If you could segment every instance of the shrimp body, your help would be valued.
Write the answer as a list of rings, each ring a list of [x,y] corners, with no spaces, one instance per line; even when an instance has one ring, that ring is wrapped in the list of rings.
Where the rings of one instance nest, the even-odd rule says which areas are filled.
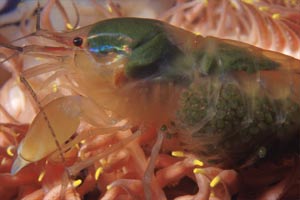
[[[76,91],[87,98],[97,106],[111,112],[111,118],[119,120],[127,119],[131,126],[153,124],[159,127],[165,124],[170,126],[181,143],[183,148],[198,155],[210,164],[236,168],[255,161],[259,158],[273,157],[283,152],[296,154],[299,143],[300,118],[300,76],[300,62],[296,59],[273,52],[260,49],[247,44],[210,37],[203,37],[156,20],[133,18],[117,18],[107,20],[64,34],[56,34],[42,33],[41,35],[57,41],[72,51],[73,60],[68,65],[63,65],[67,72],[65,75],[75,83]],[[19,149],[19,155],[32,147],[24,144],[27,139],[31,143],[37,143],[41,141],[32,135],[37,133],[33,125]],[[78,124],[78,118],[83,116],[79,111],[66,134],[70,137]],[[31,163],[50,153],[45,151],[39,158],[27,158]],[[38,114],[35,120],[34,124],[39,124],[42,119]],[[79,108],[87,113],[93,110],[83,106]],[[53,123],[53,126],[61,127],[61,125]],[[70,99],[75,106],[77,102]],[[59,135],[64,134],[55,130]],[[64,142],[66,138],[58,140]]]
[[[97,63],[102,59],[113,55],[115,60],[107,65],[109,71],[99,72],[101,78],[95,77],[95,83],[84,79],[94,80],[85,74],[82,82],[91,83],[86,89],[88,95],[101,105],[134,123],[150,123],[159,124],[175,122],[180,140],[185,143],[184,148],[202,156],[212,164],[230,167],[237,167],[249,162],[267,157],[276,157],[279,152],[296,152],[299,144],[300,114],[299,101],[300,82],[299,75],[299,60],[273,52],[260,49],[253,46],[237,42],[209,37],[204,38],[155,20],[126,18],[124,19],[113,19],[97,23],[91,30],[87,38],[87,47]],[[75,62],[78,67],[85,66],[97,66],[92,59],[78,59],[89,63],[80,64],[75,55]],[[105,88],[87,90],[99,84]],[[103,83],[103,79],[108,74],[112,75]],[[77,53],[78,58],[88,56]],[[102,83],[96,84],[100,79]]]

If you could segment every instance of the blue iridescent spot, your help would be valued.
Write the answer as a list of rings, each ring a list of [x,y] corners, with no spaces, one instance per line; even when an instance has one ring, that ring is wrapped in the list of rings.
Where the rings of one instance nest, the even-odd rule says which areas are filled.
[[[121,54],[128,54],[129,52],[129,48],[125,45],[121,47],[114,46],[110,45],[103,45],[95,47],[91,46],[89,49],[89,51],[93,53],[101,53],[105,54],[106,53],[113,52]]]
[[[97,53],[104,53],[111,52],[116,50],[116,47],[109,45],[103,45],[96,47],[92,47],[90,48],[90,52]]]

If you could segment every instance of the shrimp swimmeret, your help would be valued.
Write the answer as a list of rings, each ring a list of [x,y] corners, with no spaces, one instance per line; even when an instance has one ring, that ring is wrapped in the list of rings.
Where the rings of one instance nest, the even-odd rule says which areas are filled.
[[[210,37],[203,37],[156,20],[135,18],[117,18],[107,20],[66,33],[54,33],[40,30],[35,35],[55,41],[58,46],[48,46],[30,45],[22,47],[5,46],[20,51],[20,55],[47,58],[50,62],[37,65],[22,72],[21,79],[33,93],[42,93],[51,87],[51,82],[59,83],[58,87],[68,88],[68,95],[61,93],[51,93],[39,100],[41,109],[32,123],[25,137],[18,147],[18,155],[14,162],[11,172],[15,174],[28,164],[41,160],[58,150],[62,158],[65,151],[82,140],[91,136],[90,132],[76,133],[82,121],[96,128],[94,133],[111,135],[118,130],[132,129],[136,132],[121,142],[112,145],[105,154],[95,155],[77,162],[69,170],[73,175],[91,165],[95,160],[103,158],[111,152],[119,150],[135,138],[144,137],[150,127],[154,127],[161,141],[156,143],[160,147],[162,140],[178,141],[162,150],[167,152],[178,150],[194,154],[208,166],[215,166],[227,169],[240,169],[262,161],[278,159],[288,155],[299,156],[300,119],[300,61],[291,57],[258,48],[244,43]],[[43,86],[34,92],[29,84],[32,79],[49,73],[53,73],[45,78]],[[152,151],[150,163],[155,161],[158,152]]]

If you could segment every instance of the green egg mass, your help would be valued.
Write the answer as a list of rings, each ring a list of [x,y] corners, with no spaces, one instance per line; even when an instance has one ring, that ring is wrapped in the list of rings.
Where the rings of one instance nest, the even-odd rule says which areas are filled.
[[[299,138],[300,122],[300,106],[289,99],[283,100],[275,100],[267,97],[267,95],[261,96],[250,96],[244,93],[237,84],[225,82],[221,84],[211,84],[212,80],[208,80],[192,86],[183,93],[181,100],[181,108],[177,114],[179,124],[190,133],[193,139],[206,148],[197,149],[193,146],[186,145],[187,150],[194,152],[209,158],[207,162],[228,166],[226,167],[240,166],[246,162],[250,158],[257,160],[267,158],[273,158],[277,156],[279,152],[293,152],[298,145],[299,148],[299,140],[295,140],[295,136]],[[297,143],[297,145],[292,144]]]

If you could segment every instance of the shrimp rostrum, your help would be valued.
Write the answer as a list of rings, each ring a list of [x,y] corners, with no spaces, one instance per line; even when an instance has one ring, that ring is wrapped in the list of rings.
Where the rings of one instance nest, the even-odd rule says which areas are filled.
[[[193,153],[208,165],[237,169],[260,161],[288,156],[299,156],[300,116],[300,61],[291,57],[265,50],[243,43],[211,37],[203,37],[157,20],[133,18],[118,18],[107,20],[66,33],[52,33],[40,30],[37,35],[57,42],[59,47],[26,46],[22,48],[24,54],[38,55],[47,53],[56,58],[59,65],[49,68],[41,65],[24,71],[22,75],[30,81],[31,77],[52,71],[55,73],[47,79],[46,84],[58,76],[69,81],[68,85],[77,95],[47,98],[52,99],[35,118],[28,133],[18,149],[18,157],[11,172],[15,173],[28,163],[42,159],[57,149],[49,130],[44,115],[46,115],[60,145],[64,144],[78,128],[81,119],[95,126],[111,126],[124,118],[131,127],[153,125],[159,130],[163,125],[172,132],[171,136],[179,141],[179,145],[170,150],[181,150]]]

